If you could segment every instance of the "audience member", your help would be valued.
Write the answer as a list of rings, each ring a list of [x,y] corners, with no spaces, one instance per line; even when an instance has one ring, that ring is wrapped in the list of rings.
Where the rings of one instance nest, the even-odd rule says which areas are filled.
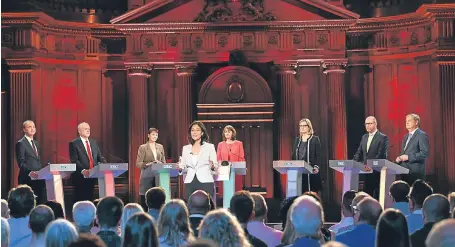
[[[47,201],[43,204],[51,208],[53,211],[56,220],[57,219],[61,218],[65,219],[65,216],[63,208],[61,204],[53,200],[49,200],[51,201]]]
[[[159,247],[158,235],[158,231],[155,224],[154,219],[149,214],[143,213],[136,213],[130,217],[126,224],[125,229],[124,237],[122,247]]]
[[[79,238],[71,243],[68,247],[106,247],[105,243],[96,235],[95,235],[88,233],[80,233],[79,236]]]
[[[424,226],[422,212],[422,206],[425,199],[433,193],[433,190],[427,183],[420,179],[417,179],[412,185],[409,196],[409,206],[411,213],[407,217],[408,226],[409,234],[411,234]]]
[[[289,213],[289,209],[288,207],[287,213],[287,217],[286,222],[289,222],[287,223],[286,223],[283,231],[283,235],[281,239],[281,244],[276,247],[283,247],[289,245],[295,241],[295,233],[293,224],[289,223],[291,219],[291,214]],[[295,199],[299,198],[297,197],[293,198]]]
[[[28,246],[31,240],[32,236],[32,232],[28,225],[29,223],[29,217],[30,211],[36,206],[35,196],[30,186],[26,185],[19,185],[19,186],[10,190],[8,197],[8,207],[10,210],[10,218],[8,220],[9,225],[11,230],[10,235],[9,247],[19,247]]]
[[[146,202],[146,204],[148,208],[148,213],[154,218],[155,222],[158,222],[160,211],[164,204],[165,204],[166,196],[164,189],[160,187],[153,187],[147,191],[145,196]]]
[[[410,191],[410,187],[405,181],[399,180],[394,182],[393,182],[389,190],[389,195],[392,199],[394,203],[392,207],[396,209],[401,211],[403,215],[407,216],[410,214],[408,196]]]
[[[334,241],[330,241],[325,244],[321,246],[323,247],[349,247],[339,242]]]
[[[194,241],[194,237],[189,222],[189,213],[184,201],[178,199],[174,199],[166,203],[162,209],[159,218],[158,225],[159,239],[159,243],[161,247],[174,247],[183,246],[190,242]]]
[[[331,233],[328,229],[321,226],[320,230],[321,232],[321,244],[327,242],[331,240]],[[321,199],[318,193],[311,191],[307,191],[302,195],[307,195],[312,197],[317,200],[320,204],[322,208],[322,212],[324,213],[323,204]],[[324,219],[323,220],[324,222]]]
[[[198,230],[198,228],[204,216],[209,212],[211,207],[210,205],[210,201],[209,194],[204,191],[200,190],[198,190],[192,193],[188,200],[188,207],[190,215],[189,214],[189,219],[191,226],[193,232],[196,237],[199,235]]]
[[[232,214],[225,209],[215,209],[217,210],[210,211],[204,218],[201,223],[199,230],[199,237],[202,239],[208,239],[214,241],[220,247],[251,247],[251,245],[248,241],[242,228],[242,227]]]
[[[430,232],[425,242],[427,247],[451,247],[455,246],[455,219],[446,219],[434,225],[434,226]]]
[[[77,240],[78,236],[75,226],[65,219],[58,219],[53,221],[46,227],[45,234],[45,247],[66,247],[73,241]]]
[[[357,192],[353,190],[351,190],[345,192],[342,199],[341,212],[342,218],[340,222],[331,226],[329,229],[335,236],[341,228],[354,225],[353,213],[352,210],[351,206],[354,198],[355,198]]]
[[[1,247],[7,247],[9,246],[10,232],[10,228],[8,222],[5,218],[2,217],[1,220]]]
[[[296,200],[292,205],[289,212],[291,222],[294,228],[295,234],[295,241],[292,246],[297,247],[304,247],[320,246],[321,232],[320,230],[323,224],[324,215],[321,204],[313,197],[307,195],[303,195]]]
[[[283,233],[270,227],[265,225],[266,217],[267,219],[268,208],[266,202],[264,198],[261,194],[255,193],[250,193],[254,201],[254,218],[248,222],[247,227],[248,232],[253,236],[263,241],[269,247],[274,247],[280,244]]]
[[[406,218],[400,210],[394,209],[386,209],[382,214],[379,219],[377,226],[376,243],[376,247],[410,247],[410,243],[409,239],[407,223]]]
[[[1,217],[7,219],[10,217],[9,214],[8,202],[4,199],[1,199]]]
[[[121,218],[121,237],[124,237],[124,232],[126,224],[130,217],[136,213],[143,212],[144,212],[142,206],[137,203],[129,203],[124,207],[123,212]]]
[[[79,202],[74,203],[72,212],[73,216],[73,220],[79,234],[80,233],[91,233],[91,228],[93,227],[95,220],[96,212],[96,208],[94,204],[92,202],[88,201],[79,201]]]
[[[104,242],[107,247],[119,247],[121,244],[121,239],[117,232],[124,206],[122,201],[119,198],[111,196],[112,197],[105,197],[101,199],[97,207],[96,214],[97,221],[99,226],[100,230],[97,234]]]
[[[99,226],[96,220],[96,216],[95,219],[93,223],[93,225],[90,232],[93,234],[97,234],[99,231]],[[98,198],[94,200],[93,199],[93,203],[95,207],[96,209],[98,205],[100,200],[102,199]]]
[[[425,247],[425,241],[429,233],[434,225],[435,224],[445,219],[449,218],[449,211],[450,205],[448,199],[444,196],[440,194],[434,194],[427,197],[424,201],[422,210],[423,212],[423,218],[424,226],[410,235],[412,247]]]
[[[352,201],[352,203],[350,206],[352,213],[353,216],[355,213],[353,207],[357,206],[357,204],[365,198],[370,197],[370,195],[365,192],[361,191],[359,192],[357,192],[356,195]],[[349,225],[341,227],[336,234],[337,235],[339,235],[346,232],[351,230],[355,228],[355,224],[351,224],[353,225]]]
[[[347,245],[351,247],[361,247],[374,246],[376,239],[376,228],[377,222],[382,212],[382,208],[378,201],[368,196],[361,201],[355,206],[353,206],[354,212],[354,228],[351,230],[336,236],[336,241],[340,242]]]
[[[281,220],[282,224],[282,228],[285,236],[285,229],[288,218],[288,212],[292,204],[298,197],[296,196],[293,197],[290,197],[286,199],[282,202],[280,207],[279,216]]]
[[[246,236],[251,244],[255,247],[265,247],[267,246],[264,242],[257,238],[249,234],[247,227],[248,222],[255,217],[254,212],[254,208],[255,206],[254,201],[249,191],[244,191],[239,191],[234,194],[230,201],[230,210],[236,217],[238,221],[244,230]]]
[[[32,209],[29,218],[29,226],[32,232],[32,238],[29,246],[38,247],[45,247],[45,232],[47,225],[55,219],[54,213],[51,208],[45,205],[39,205]]]
[[[206,239],[197,239],[191,243],[188,244],[187,247],[218,247],[218,245],[214,242],[212,240]]]
[[[455,206],[455,192],[453,192],[448,195],[448,199],[450,204],[450,212],[452,212],[454,210]]]

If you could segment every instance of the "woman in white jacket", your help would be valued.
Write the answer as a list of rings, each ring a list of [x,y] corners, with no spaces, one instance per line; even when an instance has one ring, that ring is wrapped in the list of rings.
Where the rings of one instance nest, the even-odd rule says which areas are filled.
[[[199,121],[195,121],[189,126],[188,133],[188,140],[190,144],[184,146],[182,150],[182,155],[180,159],[179,166],[181,170],[181,173],[186,173],[186,177],[184,178],[185,188],[185,199],[187,200],[192,193],[197,190],[204,190],[214,198],[215,197],[214,180],[213,174],[216,174],[218,166],[217,161],[217,156],[214,145],[208,142],[209,138],[207,131],[203,123]]]

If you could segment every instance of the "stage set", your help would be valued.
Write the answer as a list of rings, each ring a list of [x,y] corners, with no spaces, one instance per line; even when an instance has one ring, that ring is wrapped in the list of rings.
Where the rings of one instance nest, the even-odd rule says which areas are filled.
[[[243,142],[248,170],[243,180],[245,189],[258,192],[276,202],[285,197],[286,177],[273,170],[273,160],[290,160],[300,118],[309,118],[322,144],[322,165],[320,169],[324,182],[322,196],[326,208],[333,208],[327,217],[335,220],[339,215],[343,181],[341,173],[329,168],[329,160],[346,160],[352,158],[365,131],[364,118],[370,115],[377,117],[379,130],[389,137],[389,161],[400,155],[402,138],[406,133],[405,118],[408,113],[418,113],[421,118],[420,128],[429,135],[430,153],[426,167],[427,178],[437,192],[446,193],[455,189],[455,4],[424,4],[410,11],[366,16],[354,12],[359,2],[353,0],[349,11],[344,0],[243,0],[191,0],[119,1],[105,2],[106,8],[112,8],[123,2],[129,8],[115,12],[103,12],[89,6],[70,7],[72,3],[85,1],[41,1],[47,4],[18,4],[31,1],[19,1],[7,11],[2,12],[2,91],[1,102],[2,119],[1,140],[2,198],[6,197],[9,189],[16,185],[19,170],[15,157],[14,144],[23,137],[22,122],[28,119],[33,120],[37,128],[36,139],[41,146],[40,163],[69,163],[68,143],[77,137],[77,125],[83,121],[91,125],[91,138],[96,139],[105,158],[112,163],[129,163],[129,171],[115,179],[115,193],[126,202],[139,202],[139,169],[135,166],[138,146],[146,142],[149,127],[159,129],[158,143],[163,145],[168,162],[177,162],[187,138],[188,127],[193,120],[203,121],[210,133],[210,142],[216,144],[221,141],[221,129],[229,123],[237,129],[237,139]],[[181,197],[183,183],[175,178],[171,180],[172,197]],[[71,183],[65,181],[64,192],[67,206],[73,199]],[[104,1],[91,1],[102,7]]]

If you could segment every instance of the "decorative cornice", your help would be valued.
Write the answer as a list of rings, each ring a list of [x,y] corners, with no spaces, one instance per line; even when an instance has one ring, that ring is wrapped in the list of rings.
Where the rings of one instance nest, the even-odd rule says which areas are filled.
[[[197,63],[179,63],[175,65],[175,69],[176,69],[178,77],[179,76],[191,76],[195,74],[195,70],[197,67]]]
[[[34,60],[27,58],[25,59],[6,59],[6,62],[8,66],[10,66],[9,72],[30,72],[37,68],[39,65],[39,63]]]
[[[339,59],[335,60],[324,60],[321,64],[323,71],[324,74],[333,73],[345,73],[345,69],[347,65],[347,59]]]
[[[126,67],[128,73],[128,77],[137,76],[143,76],[148,78],[152,75],[150,73],[153,69],[154,68],[147,63],[125,63],[125,67]]]
[[[284,62],[286,63],[281,63],[277,64],[277,73],[281,75],[291,74],[293,75],[297,73],[297,69],[298,67],[297,62]]]

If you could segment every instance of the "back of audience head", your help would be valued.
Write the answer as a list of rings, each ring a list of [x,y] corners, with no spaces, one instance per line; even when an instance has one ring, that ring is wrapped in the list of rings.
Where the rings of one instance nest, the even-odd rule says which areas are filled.
[[[251,193],[251,195],[254,201],[254,220],[258,221],[263,222],[265,221],[267,217],[268,209],[266,202],[264,198],[261,194],[257,193]]]
[[[246,237],[244,231],[239,223],[231,213],[225,209],[215,209],[217,210],[210,211],[203,219],[200,225],[199,230],[199,238],[204,239],[208,239],[213,241],[221,247],[235,247],[239,246],[246,247],[251,247],[251,246]]]
[[[187,247],[218,247],[218,245],[216,243],[209,239],[197,239],[191,243],[188,244]]]
[[[378,201],[373,198],[369,197],[366,197],[357,204],[354,208],[355,212],[354,217],[354,221],[356,225],[362,223],[370,225],[376,227],[377,223],[378,220],[383,210],[381,205],[380,205]]]
[[[453,192],[448,195],[448,199],[450,204],[450,212],[452,212],[454,210],[455,206],[455,192]]]
[[[36,205],[35,196],[33,191],[30,186],[26,185],[19,185],[18,187],[14,188],[9,191],[8,200],[8,207],[10,211],[10,216],[14,218],[19,218],[26,217],[30,212]]]
[[[121,227],[122,231],[121,232],[122,236],[124,236],[124,232],[126,224],[129,219],[133,215],[136,213],[144,212],[142,206],[136,203],[128,203],[124,208],[122,213],[121,220]]]
[[[58,219],[51,222],[47,227],[45,233],[45,247],[67,247],[70,243],[78,238],[78,234],[75,226],[68,221],[64,219]]]
[[[357,192],[353,190],[349,190],[351,191],[347,191],[343,194],[342,203],[342,215],[346,217],[351,217],[353,216],[352,207],[353,200],[355,197]]]
[[[80,233],[79,236],[79,238],[68,245],[68,247],[106,247],[105,243],[103,242],[99,236],[92,234],[84,233]]]
[[[160,210],[163,206],[165,204],[166,196],[164,189],[160,187],[153,187],[146,192],[145,198],[146,200],[146,204],[149,210],[152,209]]]
[[[417,179],[412,185],[409,196],[409,207],[411,211],[417,210],[422,208],[424,200],[433,193],[433,188],[424,181],[420,179]]]
[[[65,217],[62,205],[56,201],[50,200],[51,201],[46,201],[44,204],[52,209],[54,213],[55,219],[64,218],[66,218]]]
[[[406,218],[399,210],[393,209],[386,209],[380,217],[378,221],[377,227],[376,238],[376,247],[409,247],[410,245],[407,222]]]
[[[240,224],[245,224],[254,217],[254,201],[250,193],[250,192],[242,190],[235,193],[233,197],[231,198],[230,203],[230,209],[229,207],[230,212],[235,215]]]
[[[8,247],[9,245],[9,241],[10,229],[8,221],[4,218],[2,216],[1,221],[1,247]]]
[[[96,212],[96,216],[98,224],[101,228],[112,228],[118,226],[122,215],[124,204],[119,198],[112,196],[102,198],[98,204]]]
[[[423,204],[422,211],[424,222],[424,223],[435,222],[435,223],[448,218],[450,217],[450,205],[448,199],[444,195],[440,194],[432,194],[426,198]]]
[[[400,180],[396,180],[398,181],[393,182],[389,189],[389,193],[392,198],[395,202],[408,202],[408,196],[410,191],[410,187],[409,184],[404,181]]]
[[[339,242],[334,241],[330,241],[325,244],[321,246],[324,247],[349,247],[344,244]]]
[[[190,226],[188,209],[183,201],[179,199],[174,199],[166,203],[162,209],[159,217],[158,224],[158,228],[159,236],[165,239],[169,245],[180,245],[184,242],[193,241],[193,232]]]
[[[32,209],[32,210],[29,217],[29,224],[30,228],[34,234],[44,234],[46,229],[47,225],[54,220],[55,220],[55,218],[53,210],[49,207],[45,205],[39,205]]]
[[[292,216],[290,218],[295,231],[296,237],[306,236],[307,237],[313,237],[320,238],[320,230],[323,224],[324,215],[321,204],[313,197],[305,195],[303,195],[296,200],[292,205],[289,212]]]
[[[447,219],[435,224],[428,235],[427,239],[426,239],[425,243],[427,247],[451,247],[455,246],[455,219]]]
[[[94,204],[92,202],[88,201],[79,201],[74,204],[72,214],[73,212],[73,219],[75,224],[78,229],[79,232],[89,232],[94,223],[96,214],[96,208]]]
[[[141,212],[135,214],[130,217],[125,226],[123,242],[122,247],[134,247],[138,246],[143,247],[159,247],[158,232],[155,223],[153,219],[150,215],[146,213]]]
[[[8,203],[5,199],[1,199],[1,217],[6,218],[4,219],[8,219],[9,217],[9,212]]]
[[[190,214],[200,214],[204,215],[211,210],[210,199],[209,194],[204,191],[200,190],[197,190],[190,195],[188,202],[188,207]]]

